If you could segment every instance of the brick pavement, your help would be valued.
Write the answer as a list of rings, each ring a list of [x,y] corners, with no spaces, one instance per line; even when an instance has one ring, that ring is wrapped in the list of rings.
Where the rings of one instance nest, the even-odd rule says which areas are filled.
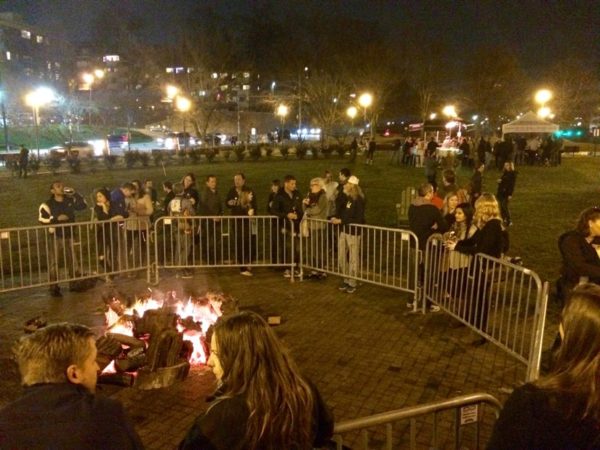
[[[164,279],[157,288],[199,293],[207,289],[221,291],[238,298],[241,307],[264,315],[277,314],[282,316],[282,323],[276,329],[278,335],[285,341],[303,372],[316,383],[339,421],[484,390],[500,398],[521,369],[490,344],[477,348],[468,345],[476,336],[465,328],[451,328],[452,320],[441,313],[423,315],[406,312],[406,294],[376,286],[362,285],[353,295],[337,291],[339,279],[331,276],[323,281],[308,280],[291,284],[277,272],[270,269],[257,269],[253,278],[240,277],[234,268],[213,272],[198,273],[193,280]],[[206,406],[204,399],[215,387],[211,372],[201,367],[193,369],[185,381],[169,388],[152,391],[141,391],[104,385],[99,390],[124,402],[147,448],[152,449],[174,449],[195,418]],[[86,324],[101,332],[103,323],[101,295],[104,285],[86,293],[66,293],[63,299],[50,299],[44,290],[31,290],[0,296],[0,367],[4,375],[0,384],[0,407],[19,395],[17,370],[10,358],[10,346],[22,333],[23,322],[43,312],[50,321],[73,321]],[[142,280],[124,280],[117,283],[117,288],[124,293],[134,294],[148,288]],[[549,320],[545,339],[547,348],[556,330],[555,314]],[[406,439],[407,427],[400,427],[398,432]]]

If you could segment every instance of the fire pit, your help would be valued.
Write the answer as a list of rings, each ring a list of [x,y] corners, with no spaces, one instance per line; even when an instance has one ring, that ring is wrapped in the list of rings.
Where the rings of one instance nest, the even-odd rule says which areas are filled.
[[[135,387],[139,389],[151,389],[165,387],[182,380],[188,375],[191,365],[201,365],[207,362],[210,347],[206,340],[210,329],[220,316],[237,312],[237,302],[232,298],[223,294],[209,292],[202,297],[192,298],[183,301],[176,298],[174,291],[166,293],[162,298],[155,298],[154,293],[136,298],[129,307],[116,294],[110,294],[104,298],[107,329],[105,335],[97,340],[98,356],[97,362],[102,372],[99,378],[99,383],[109,383]]]

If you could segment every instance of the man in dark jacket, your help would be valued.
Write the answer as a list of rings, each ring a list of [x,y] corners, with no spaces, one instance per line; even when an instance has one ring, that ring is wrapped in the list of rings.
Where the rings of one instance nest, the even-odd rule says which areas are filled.
[[[52,195],[48,200],[40,205],[38,212],[38,219],[41,224],[48,225],[63,225],[75,223],[75,212],[86,209],[87,205],[82,196],[69,188],[66,193],[63,182],[56,181],[52,183],[50,191]],[[71,226],[57,226],[47,228],[49,245],[47,257],[50,281],[57,281],[59,277],[61,256],[64,255],[64,265],[71,278],[75,276],[78,265],[72,238],[73,230]],[[50,294],[57,297],[62,295],[58,283],[50,286]]]
[[[221,219],[214,216],[223,216],[223,208],[220,196],[217,187],[217,177],[214,175],[207,175],[204,189],[200,191],[199,195],[198,216],[212,216],[212,218],[202,219],[200,223],[200,228],[199,230],[202,256],[207,264],[215,264],[217,256],[220,252],[221,232]]]
[[[425,183],[420,186],[418,190],[418,196],[409,207],[408,213],[409,223],[409,229],[417,236],[419,248],[424,249],[428,238],[435,233],[443,233],[448,230],[448,226],[442,215],[440,210],[430,202],[434,193],[433,186],[429,183]]]
[[[509,202],[512,198],[516,181],[517,173],[514,169],[514,163],[510,161],[506,161],[504,164],[504,169],[501,177],[498,181],[497,198],[500,208],[502,217],[505,225],[509,227],[512,223],[509,208]]]
[[[281,221],[283,225],[282,230],[284,236],[286,249],[286,254],[290,255],[292,247],[292,239],[296,239],[294,247],[294,251],[293,260],[295,264],[299,262],[298,254],[299,245],[298,236],[300,222],[302,218],[302,198],[299,192],[296,188],[297,180],[293,175],[285,175],[283,182],[283,186],[278,192],[273,201],[273,212]],[[287,271],[283,274],[286,278],[291,277],[291,272]]]
[[[39,449],[142,449],[143,445],[119,402],[95,395],[98,366],[96,362],[97,351],[93,331],[82,325],[62,323],[51,325],[21,339],[16,348],[16,357],[25,389],[23,396],[0,411],[0,448]]]
[[[474,172],[471,178],[470,189],[471,202],[474,207],[476,201],[480,196],[482,192],[483,177],[483,173],[485,169],[485,165],[481,161],[476,163]]]

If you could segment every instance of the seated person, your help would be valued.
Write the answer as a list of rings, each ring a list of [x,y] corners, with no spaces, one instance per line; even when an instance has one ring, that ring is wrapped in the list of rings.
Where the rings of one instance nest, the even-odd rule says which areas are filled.
[[[563,341],[558,351],[555,365],[550,374],[532,383],[528,383],[516,389],[507,400],[496,424],[487,450],[513,450],[596,449],[600,448],[600,395],[599,391],[600,371],[600,287],[592,284],[583,284],[574,289],[562,314],[562,320],[559,328]]]
[[[21,339],[15,351],[25,391],[23,396],[0,411],[0,449],[142,449],[143,445],[124,412],[120,403],[115,400],[95,395],[98,366],[96,362],[97,351],[93,331],[82,325],[62,323],[51,325]]]
[[[219,384],[215,399],[206,412],[198,417],[182,443],[180,449],[207,449],[222,450],[245,449],[307,449],[323,446],[333,434],[333,418],[315,386],[301,376],[289,354],[263,319],[254,313],[243,312],[222,318],[216,324],[211,339],[211,352],[208,362]]]

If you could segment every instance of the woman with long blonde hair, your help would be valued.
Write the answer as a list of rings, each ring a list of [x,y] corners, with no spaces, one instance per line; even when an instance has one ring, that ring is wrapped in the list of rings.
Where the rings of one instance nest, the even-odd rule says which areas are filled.
[[[208,362],[220,385],[215,400],[206,412],[197,419],[179,449],[250,450],[303,450],[323,446],[331,437],[333,430],[333,419],[315,386],[303,378],[291,357],[264,319],[252,312],[244,312],[222,318],[216,323],[211,339],[211,354]]]
[[[562,318],[559,328],[562,340],[553,369],[549,375],[515,389],[507,401],[495,426],[493,434],[488,446],[488,450],[512,449],[600,449],[600,286],[593,284],[582,284],[574,289],[562,314]]]

